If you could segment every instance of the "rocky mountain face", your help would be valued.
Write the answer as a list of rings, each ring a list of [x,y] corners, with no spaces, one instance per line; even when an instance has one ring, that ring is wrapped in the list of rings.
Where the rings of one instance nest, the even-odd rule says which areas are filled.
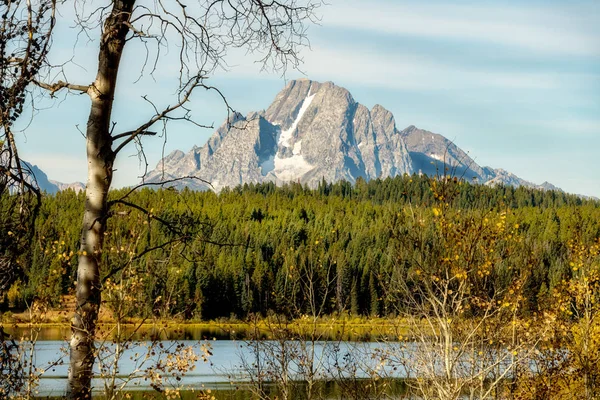
[[[430,176],[443,175],[445,174],[460,177],[470,181],[476,181],[482,183],[487,182],[495,176],[494,171],[488,167],[482,168],[466,153],[452,142],[443,136],[438,134],[423,130],[411,125],[402,131],[401,134],[407,146],[411,157],[413,170],[417,172],[426,174]]]
[[[296,80],[289,83],[277,96],[268,109],[245,116],[236,114],[220,127],[202,148],[196,147],[186,154],[180,151],[174,151],[162,160],[146,177],[145,181],[156,182],[185,176],[194,177],[180,183],[194,188],[203,189],[209,187],[203,180],[211,183],[214,190],[219,190],[226,186],[232,187],[242,183],[274,182],[280,184],[287,182],[299,182],[314,186],[323,179],[330,181],[346,180],[353,182],[359,177],[370,179],[413,172],[411,159],[403,139],[396,127],[393,115],[389,111],[378,105],[371,110],[356,102],[348,91],[329,82],[321,83],[308,80]]]
[[[80,182],[67,183],[63,183],[58,181],[52,180],[50,180],[51,183],[56,186],[57,190],[57,191],[61,191],[68,190],[70,189],[75,191],[77,193],[81,191],[85,191],[86,187],[84,183]]]
[[[413,171],[420,173],[424,173],[430,176],[443,175],[445,174],[462,178],[469,181],[490,185],[507,185],[515,187],[523,186],[537,189],[563,191],[549,182],[545,182],[540,185],[527,181],[503,169],[494,169],[490,167],[481,167],[465,152],[444,136],[411,126],[400,132],[411,155]]]
[[[344,180],[354,183],[359,176],[367,180],[416,173],[435,175],[451,174],[468,180],[490,185],[501,184],[557,190],[549,183],[538,185],[525,181],[506,171],[478,165],[470,156],[444,136],[410,126],[403,130],[397,130],[393,114],[378,104],[370,109],[355,101],[347,90],[330,82],[321,83],[305,79],[290,81],[267,109],[244,116],[240,114],[231,115],[215,132],[204,146],[192,148],[187,154],[177,149],[160,161],[155,169],[145,175],[144,182],[161,182],[186,177],[169,185],[178,187],[187,186],[194,189],[219,191],[226,186],[232,187],[245,183],[273,182],[277,183],[298,182],[314,187],[323,179],[329,182]]]

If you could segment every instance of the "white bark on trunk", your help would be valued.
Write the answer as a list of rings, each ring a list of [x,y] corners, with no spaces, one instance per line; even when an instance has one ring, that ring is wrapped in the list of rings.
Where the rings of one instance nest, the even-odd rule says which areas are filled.
[[[92,373],[95,357],[94,339],[101,298],[100,277],[103,241],[108,213],[107,199],[112,180],[114,157],[110,131],[111,115],[119,65],[129,27],[124,22],[129,20],[135,0],[114,0],[112,10],[105,22],[100,44],[98,70],[96,79],[88,91],[91,98],[91,109],[87,126],[87,149],[88,171],[85,207],[81,235],[81,241],[77,276],[76,309],[72,322],[72,336],[70,344],[69,397],[75,399],[90,399]]]

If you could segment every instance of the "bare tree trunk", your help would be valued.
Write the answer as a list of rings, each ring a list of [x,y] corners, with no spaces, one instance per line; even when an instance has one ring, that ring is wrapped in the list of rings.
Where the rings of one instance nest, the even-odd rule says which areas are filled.
[[[112,141],[110,129],[111,115],[119,65],[129,28],[126,23],[129,19],[135,0],[114,0],[112,10],[105,22],[100,42],[98,71],[96,79],[87,92],[91,98],[91,109],[87,126],[87,149],[88,171],[85,208],[82,227],[80,252],[77,279],[77,305],[72,324],[72,338],[70,344],[69,397],[76,399],[91,398],[91,388],[92,370],[95,357],[94,338],[101,297],[100,286],[100,262],[107,217],[107,198],[112,179],[115,154],[112,149]]]

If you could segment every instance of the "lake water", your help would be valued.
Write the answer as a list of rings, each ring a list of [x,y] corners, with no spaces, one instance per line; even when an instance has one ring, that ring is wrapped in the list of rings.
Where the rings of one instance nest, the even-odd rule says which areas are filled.
[[[192,348],[195,354],[208,356],[192,362],[195,368],[184,376],[162,372],[164,387],[180,387],[184,389],[220,388],[233,389],[238,385],[255,381],[260,377],[264,381],[277,380],[286,369],[291,380],[302,380],[310,368],[311,360],[316,379],[322,381],[369,378],[372,374],[392,378],[402,378],[407,376],[402,368],[380,364],[380,355],[384,352],[400,356],[406,351],[401,343],[347,342],[318,342],[314,343],[295,341],[280,342],[266,341],[249,342],[233,340],[190,341],[163,340],[154,342],[146,341],[132,342],[123,352],[119,359],[116,386],[125,385],[126,390],[152,390],[151,381],[147,379],[146,370],[156,365],[159,360],[165,361],[170,357],[178,357],[183,361],[191,359],[185,349]],[[62,341],[38,341],[34,348],[35,366],[47,369],[39,381],[38,396],[62,396],[66,391],[68,368],[67,343]],[[113,343],[97,344],[101,350],[95,368],[94,390],[99,393],[104,390],[104,381],[100,376],[100,367],[113,365],[115,347]]]

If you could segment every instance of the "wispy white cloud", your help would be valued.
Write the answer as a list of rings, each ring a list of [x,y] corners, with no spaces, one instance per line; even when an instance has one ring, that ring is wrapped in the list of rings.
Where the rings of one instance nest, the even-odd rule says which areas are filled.
[[[417,56],[381,54],[364,49],[348,48],[336,48],[314,47],[311,52],[306,52],[303,67],[309,76],[316,79],[335,79],[358,82],[364,85],[405,90],[436,90],[490,88],[517,89],[553,89],[571,86],[582,78],[576,74],[561,74],[545,72],[518,72],[484,67],[441,63],[432,58]]]
[[[387,2],[380,6],[365,7],[365,2],[353,0],[337,0],[329,7],[325,7],[322,24],[326,26],[378,32],[393,35],[403,35],[430,38],[449,39],[503,45],[535,52],[563,55],[571,55],[596,56],[600,55],[600,42],[597,22],[600,11],[599,7],[590,9],[588,14],[581,12],[576,15],[565,12],[568,8],[551,8],[550,6],[536,9],[523,7],[503,7],[480,5],[465,6],[398,2]]]
[[[323,28],[309,30],[313,50],[303,49],[300,55],[306,60],[301,68],[310,79],[333,81],[353,91],[357,87],[369,89],[371,101],[378,101],[394,112],[400,125],[414,124],[447,135],[477,158],[477,162],[505,168],[537,183],[547,179],[570,191],[600,195],[596,176],[599,167],[592,155],[600,136],[600,121],[592,119],[600,98],[595,93],[600,84],[600,72],[597,68],[600,57],[600,2],[588,2],[585,10],[580,2],[537,2],[537,6],[528,6],[521,2],[473,2],[468,6],[433,0],[426,2],[398,0],[327,0],[332,5],[321,8]],[[77,96],[52,110],[52,119],[36,118],[36,124],[27,132],[31,140],[23,145],[23,156],[47,172],[50,178],[67,182],[85,179],[84,145],[73,125],[84,126],[89,107],[87,98]],[[162,54],[155,77],[146,76],[134,85],[145,58],[145,49],[132,41],[123,59],[114,116],[120,130],[136,126],[152,112],[139,96],[146,94],[160,106],[173,100],[179,66],[173,54]],[[279,75],[260,72],[260,65],[252,63],[257,57],[233,48],[227,57],[231,72],[217,71],[215,84],[228,90],[228,99],[236,108],[241,104],[250,111],[266,107],[271,99],[270,92],[283,84]],[[73,52],[74,38],[67,9],[60,20],[52,55],[55,62],[62,62],[75,54],[75,64],[67,65],[67,78],[81,84],[90,83],[95,77],[98,43],[81,40]],[[200,91],[192,104],[195,116],[219,124],[224,116],[220,99]],[[186,150],[194,143],[201,146],[210,132],[172,125],[167,149],[178,148]],[[117,166],[115,187],[135,183],[140,170],[137,158],[123,154]],[[145,147],[152,168],[161,156],[162,139],[150,138]],[[580,171],[585,177],[575,182],[568,171]],[[236,82],[256,82],[242,90],[236,87]],[[289,71],[287,78],[299,77],[300,73]],[[413,91],[418,96],[408,97],[405,91]],[[369,41],[382,39],[375,46]],[[568,164],[571,159],[580,164]]]

